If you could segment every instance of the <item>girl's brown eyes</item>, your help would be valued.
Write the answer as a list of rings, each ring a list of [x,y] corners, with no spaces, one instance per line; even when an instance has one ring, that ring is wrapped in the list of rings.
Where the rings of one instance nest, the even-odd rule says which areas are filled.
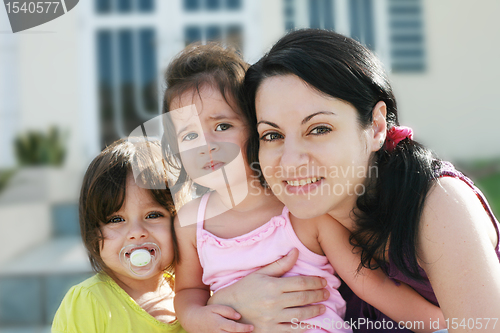
[[[122,217],[117,216],[110,218],[106,223],[106,224],[111,223],[117,223],[122,222],[125,220]]]
[[[118,216],[113,216],[115,217],[111,217],[106,223],[107,224],[114,224],[126,221],[122,217]],[[155,219],[160,218],[164,216],[162,213],[158,212],[151,212],[145,217],[148,219]]]
[[[158,212],[153,212],[149,214],[148,214],[147,218],[159,218],[164,216],[164,215]]]
[[[232,125],[226,123],[222,123],[218,125],[217,126],[215,130],[218,131],[225,131],[232,127]]]

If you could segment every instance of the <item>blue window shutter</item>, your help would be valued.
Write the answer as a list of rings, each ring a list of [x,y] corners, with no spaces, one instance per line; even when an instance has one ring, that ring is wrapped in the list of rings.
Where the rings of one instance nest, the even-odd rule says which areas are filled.
[[[425,51],[423,23],[423,6],[421,0],[389,0],[390,41],[391,45],[391,66],[393,72],[419,72],[425,70]]]

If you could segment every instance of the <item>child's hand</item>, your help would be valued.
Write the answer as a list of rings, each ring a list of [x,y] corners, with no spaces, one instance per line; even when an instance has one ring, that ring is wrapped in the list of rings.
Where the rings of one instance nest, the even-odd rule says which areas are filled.
[[[253,325],[246,324],[235,322],[241,318],[240,314],[230,307],[222,305],[209,305],[205,306],[199,307],[197,309],[192,311],[192,315],[196,316],[197,320],[196,320],[200,325],[195,332],[198,333],[212,333],[227,332],[231,333],[244,332],[252,332],[254,328]]]

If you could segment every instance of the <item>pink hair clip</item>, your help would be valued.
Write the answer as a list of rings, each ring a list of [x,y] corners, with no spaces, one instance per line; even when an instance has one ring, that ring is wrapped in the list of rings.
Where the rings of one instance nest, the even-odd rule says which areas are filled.
[[[413,132],[411,128],[404,126],[394,126],[389,130],[388,129],[387,134],[385,144],[385,149],[390,152],[392,152],[398,144],[401,141],[406,138],[412,139],[413,137]]]

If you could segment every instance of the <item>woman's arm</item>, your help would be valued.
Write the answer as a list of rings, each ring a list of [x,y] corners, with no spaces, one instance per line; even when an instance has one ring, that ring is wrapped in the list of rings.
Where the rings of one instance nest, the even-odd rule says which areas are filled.
[[[458,179],[450,178],[442,178],[429,192],[424,208],[419,230],[419,252],[420,264],[427,274],[440,305],[449,324],[450,332],[467,332],[475,329],[479,332],[498,332],[500,327],[500,263],[493,249],[498,241],[492,222],[475,194],[468,186]]]
[[[202,279],[203,270],[199,261],[196,246],[196,224],[189,224],[185,227],[181,227],[179,221],[177,216],[174,221],[179,246],[180,258],[180,262],[175,269],[175,292],[174,305],[178,320],[186,331],[195,333],[230,332],[252,332],[253,326],[236,322],[241,316],[233,309],[229,307],[221,305],[211,305],[207,306],[207,301],[210,296],[210,292],[209,287],[203,284]],[[190,213],[198,211],[191,209],[189,210],[184,210],[185,214],[179,212],[182,218],[191,218]]]
[[[416,332],[432,332],[436,329],[431,327],[431,322],[438,321],[442,324],[440,328],[444,328],[444,319],[442,311],[436,306],[426,300],[414,290],[405,284],[397,285],[383,273],[382,269],[371,270],[363,267],[358,274],[357,269],[361,260],[360,255],[353,252],[353,247],[349,241],[350,232],[336,221],[327,216],[319,218],[323,220],[317,224],[319,229],[319,240],[322,248],[335,270],[356,295],[388,316],[398,323],[402,322],[401,326],[408,322],[412,323],[412,327],[407,327]]]
[[[255,333],[267,332],[271,333],[294,332],[301,332],[305,330],[297,329],[291,330],[291,319],[296,318],[301,321],[312,318],[324,313],[325,309],[324,305],[319,304],[309,305],[309,304],[321,302],[329,298],[329,293],[325,288],[326,282],[323,278],[311,276],[301,276],[278,278],[293,267],[298,257],[298,250],[294,249],[284,257],[243,278],[239,281],[219,291],[210,298],[208,304],[223,304],[233,308],[243,316],[241,321],[253,324]]]

